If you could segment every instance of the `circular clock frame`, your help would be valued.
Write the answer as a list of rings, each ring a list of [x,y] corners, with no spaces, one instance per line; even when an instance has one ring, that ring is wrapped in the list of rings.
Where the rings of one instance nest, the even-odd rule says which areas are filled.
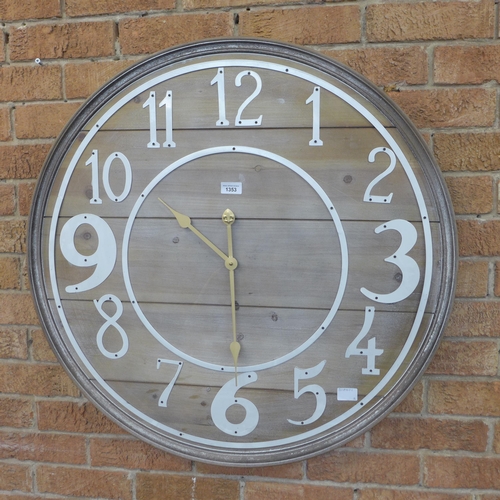
[[[456,278],[457,252],[456,234],[453,211],[442,176],[425,143],[412,123],[388,97],[367,80],[342,64],[306,49],[271,41],[248,39],[223,39],[202,41],[161,52],[127,69],[96,92],[78,111],[57,140],[48,156],[34,196],[28,234],[28,258],[32,291],[41,322],[53,349],[64,367],[86,396],[108,416],[131,433],[157,447],[189,458],[217,464],[238,466],[271,465],[304,459],[341,446],[372,427],[400,403],[422,375],[438,345],[452,306]],[[268,444],[255,446],[246,441],[240,446],[234,438],[227,446],[215,444],[213,438],[188,439],[186,433],[163,429],[161,424],[152,419],[145,424],[142,412],[128,409],[132,404],[120,397],[111,397],[91,365],[82,363],[77,340],[68,340],[65,316],[58,316],[56,308],[62,308],[48,276],[56,275],[55,265],[47,255],[47,210],[60,202],[53,199],[61,184],[61,168],[82,141],[82,135],[96,133],[112,115],[111,110],[130,89],[147,86],[148,80],[176,67],[180,75],[190,65],[209,60],[215,69],[227,58],[230,62],[237,57],[242,61],[247,60],[252,71],[268,66],[298,77],[308,71],[312,73],[311,81],[324,79],[332,88],[336,86],[349,105],[358,111],[364,106],[370,106],[370,112],[386,120],[398,135],[393,144],[406,150],[397,154],[398,161],[408,155],[412,156],[412,167],[420,172],[419,182],[425,184],[426,200],[417,200],[423,227],[429,227],[426,238],[430,238],[432,250],[427,242],[424,275],[424,301],[433,301],[430,319],[419,335],[417,345],[407,347],[404,369],[396,368],[385,373],[385,385],[387,389],[377,402],[363,399],[346,412],[343,424],[328,426],[328,422],[318,431],[298,433],[292,438],[270,439]],[[111,318],[112,313],[103,313],[104,302],[114,302],[117,313],[123,300],[108,292],[109,297],[94,300],[101,319]],[[101,335],[101,352],[108,358],[122,358],[126,350],[124,341],[120,352],[103,348]],[[246,374],[254,383],[256,365],[239,366],[239,376]],[[331,322],[343,300],[343,291],[338,293],[328,316]],[[438,221],[431,237],[427,208],[429,202]],[[380,225],[375,232],[395,229],[403,237],[408,228],[397,224],[387,227]],[[314,343],[330,325],[319,323],[310,343]],[[127,275],[128,241],[125,237],[123,248],[123,274]],[[230,146],[249,153],[244,145],[230,143],[221,147],[224,154]],[[345,262],[345,272],[340,279],[340,289],[346,285],[348,268]],[[342,226],[333,209],[331,216],[338,231]],[[223,419],[226,412],[213,410],[212,418]],[[135,299],[131,284],[127,293],[132,305]],[[236,370],[229,364],[222,367],[232,376]],[[380,132],[383,125],[376,119],[372,126]],[[366,303],[376,306],[378,297],[373,298]],[[374,150],[373,157],[382,151],[386,152],[385,147]],[[54,235],[59,231],[55,222],[51,230]],[[347,262],[346,250],[342,249],[342,260]],[[136,212],[141,208],[142,202],[139,197]],[[288,361],[295,356],[287,355],[281,356]],[[320,139],[315,130],[312,141]],[[129,225],[134,221],[134,214],[129,217]],[[139,305],[134,304],[135,311],[140,311]],[[421,306],[416,314],[424,314]],[[76,228],[83,222],[75,220]],[[273,365],[264,363],[265,370]],[[221,85],[213,78],[220,90]],[[146,185],[143,194],[149,189]]]

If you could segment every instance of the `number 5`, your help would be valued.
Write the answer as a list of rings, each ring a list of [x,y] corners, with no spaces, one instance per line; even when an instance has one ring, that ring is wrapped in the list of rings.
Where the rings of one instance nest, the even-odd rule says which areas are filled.
[[[296,421],[289,419],[287,419],[289,423],[296,425],[307,425],[317,420],[323,413],[326,407],[326,394],[322,387],[316,384],[313,384],[306,386],[300,390],[298,388],[299,384],[299,380],[304,380],[316,377],[322,370],[326,363],[326,359],[314,367],[307,369],[302,369],[295,367],[294,372],[294,397],[297,399],[306,392],[310,392],[314,394],[316,398],[316,409],[311,417],[302,421]]]

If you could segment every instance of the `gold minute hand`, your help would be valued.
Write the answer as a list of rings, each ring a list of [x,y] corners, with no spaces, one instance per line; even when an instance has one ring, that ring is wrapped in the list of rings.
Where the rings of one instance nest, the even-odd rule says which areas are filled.
[[[237,387],[237,375],[238,359],[241,346],[237,340],[236,325],[236,308],[235,293],[234,270],[238,264],[236,260],[233,256],[232,229],[232,225],[235,219],[235,215],[230,209],[226,209],[223,214],[222,219],[227,228],[228,246],[228,259],[226,262],[226,267],[229,271],[230,285],[230,294],[231,304],[232,324],[233,340],[230,345],[230,350],[233,356],[235,371],[235,384]]]
[[[157,199],[168,208],[175,217],[181,228],[188,228],[218,255],[225,261],[226,265],[229,259],[227,255],[225,254],[214,244],[192,225],[190,217],[177,211],[172,208],[164,201],[160,198]]]

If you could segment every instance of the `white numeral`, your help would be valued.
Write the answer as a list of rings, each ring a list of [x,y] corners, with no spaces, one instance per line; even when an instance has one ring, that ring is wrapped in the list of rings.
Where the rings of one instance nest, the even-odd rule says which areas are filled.
[[[314,412],[311,417],[305,420],[299,421],[288,419],[288,422],[295,425],[307,425],[319,419],[325,410],[326,406],[326,394],[322,387],[316,384],[307,385],[300,390],[298,389],[300,380],[305,380],[318,376],[326,364],[326,359],[314,367],[307,369],[294,368],[294,396],[296,400],[305,393],[310,392],[316,397],[316,407]]]
[[[244,398],[237,398],[235,395],[238,389],[256,381],[258,377],[255,372],[249,372],[238,375],[238,384],[237,386],[234,377],[222,386],[212,403],[211,410],[212,419],[215,425],[223,432],[230,435],[240,436],[244,436],[252,432],[257,426],[259,419],[259,413],[257,407],[250,401]],[[245,409],[246,413],[245,417],[242,422],[236,424],[229,422],[226,416],[227,410],[234,405],[240,405]]]
[[[262,115],[255,119],[242,119],[241,116],[244,110],[253,99],[258,96],[262,88],[262,83],[261,79],[259,75],[253,71],[242,71],[236,76],[235,85],[239,88],[242,84],[242,78],[246,76],[250,76],[254,78],[256,82],[256,87],[254,91],[241,105],[238,110],[235,121],[235,126],[257,126],[261,125],[262,121]]]
[[[100,351],[104,356],[110,359],[117,359],[123,357],[128,350],[129,344],[127,335],[125,331],[117,322],[123,313],[123,306],[121,300],[114,295],[109,294],[101,297],[98,301],[94,299],[94,303],[99,313],[106,321],[99,330],[97,336],[97,344]],[[104,347],[103,340],[104,333],[107,331],[110,326],[114,327],[117,330],[121,337],[122,345],[121,349],[115,352],[111,352]],[[103,303],[109,301],[114,303],[116,307],[116,311],[113,316],[109,316],[103,309]]]
[[[90,214],[80,214],[73,217],[66,222],[61,230],[60,241],[60,245],[61,251],[66,260],[71,264],[80,267],[88,267],[97,266],[91,276],[85,280],[77,284],[65,287],[66,292],[71,293],[81,292],[89,290],[99,285],[106,280],[113,270],[116,261],[117,249],[115,237],[109,225],[101,218],[96,215]],[[82,254],[76,249],[74,239],[77,229],[83,224],[87,224],[93,227],[97,234],[98,240],[98,245],[96,251],[90,255],[86,255]]]
[[[219,118],[216,123],[217,126],[228,126],[230,122],[226,119],[225,98],[224,68],[218,68],[216,76],[211,80],[211,85],[217,84],[218,94]]]
[[[235,79],[235,84],[237,87],[241,87],[243,77],[248,76],[252,77],[256,83],[256,87],[252,94],[241,104],[238,110],[235,121],[235,126],[259,126],[262,122],[262,114],[257,118],[243,119],[241,116],[246,107],[258,96],[262,88],[262,82],[260,77],[255,71],[246,70],[239,73]],[[218,126],[228,126],[229,122],[226,117],[225,87],[224,68],[218,68],[216,76],[211,80],[211,85],[217,85],[218,95],[218,99],[219,117],[215,124]]]
[[[159,148],[160,146],[157,140],[157,131],[156,108],[156,95],[154,91],[151,91],[149,97],[143,105],[143,108],[149,107],[149,113],[150,135],[150,140],[146,147],[150,148]]]
[[[311,141],[309,141],[309,146],[322,146],[323,142],[320,138],[320,87],[314,87],[313,93],[309,97],[306,101],[306,104],[313,103],[313,132]]]
[[[163,144],[163,147],[174,148],[176,147],[176,143],[173,140],[173,131],[172,126],[173,120],[172,97],[172,91],[168,90],[166,94],[166,97],[160,102],[159,107],[165,107],[166,117],[166,140]]]
[[[375,367],[375,358],[383,354],[384,350],[376,348],[376,338],[374,337],[368,340],[368,344],[367,348],[359,348],[359,343],[366,337],[370,330],[372,325],[375,313],[375,308],[371,307],[365,307],[365,316],[364,323],[360,332],[346,350],[345,357],[348,358],[353,355],[366,356],[367,360],[367,367],[362,369],[362,374],[367,375],[380,375],[380,370]]]
[[[102,204],[102,200],[99,196],[99,181],[98,158],[98,150],[93,150],[91,155],[85,164],[86,166],[91,164],[92,168],[92,197],[89,204]]]
[[[127,197],[130,192],[132,183],[132,171],[130,163],[126,156],[119,152],[114,152],[109,155],[105,162],[103,170],[103,183],[106,193],[112,202],[121,202]],[[120,195],[116,195],[112,189],[110,183],[110,171],[112,162],[117,159],[121,161],[125,170],[125,184],[122,192]],[[92,188],[93,194],[89,204],[102,204],[102,200],[99,196],[99,167],[98,150],[93,150],[92,154],[85,164],[87,165],[91,164],[92,168]]]
[[[168,90],[164,99],[160,102],[159,107],[165,107],[166,125],[166,140],[163,144],[163,147],[173,148],[177,146],[173,140],[173,94],[171,90]],[[160,145],[157,139],[157,128],[156,105],[156,95],[155,91],[151,91],[149,97],[143,105],[143,108],[149,108],[150,140],[147,145],[148,148],[159,148]]]
[[[417,232],[414,226],[410,222],[400,219],[395,219],[379,226],[375,229],[375,233],[379,233],[390,229],[398,231],[401,236],[401,243],[399,248],[392,256],[385,259],[384,260],[397,266],[402,271],[402,280],[400,286],[393,292],[386,294],[380,294],[372,292],[363,287],[361,291],[365,296],[374,301],[381,303],[393,303],[401,301],[405,299],[414,291],[418,284],[420,279],[420,270],[417,262],[406,254],[412,249],[417,240]]]
[[[371,194],[371,191],[375,185],[391,173],[394,169],[396,165],[396,157],[393,151],[385,147],[380,147],[372,150],[369,155],[368,159],[372,164],[375,160],[375,156],[380,152],[384,152],[390,157],[390,163],[388,167],[380,174],[372,180],[365,191],[363,201],[367,202],[378,203],[390,203],[393,196],[393,192],[386,196],[374,195]]]
[[[168,399],[173,388],[175,384],[183,366],[183,361],[176,361],[158,358],[157,363],[157,369],[159,369],[162,363],[169,364],[177,366],[177,369],[175,375],[159,397],[158,406],[163,407],[167,407]]]

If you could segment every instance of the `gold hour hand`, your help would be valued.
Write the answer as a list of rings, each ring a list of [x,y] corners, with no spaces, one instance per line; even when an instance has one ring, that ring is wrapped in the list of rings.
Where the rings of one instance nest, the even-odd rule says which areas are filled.
[[[233,357],[235,369],[235,383],[237,386],[237,375],[238,359],[241,346],[237,340],[236,325],[236,308],[235,293],[234,270],[238,264],[233,255],[232,230],[232,225],[235,220],[235,215],[230,209],[226,209],[223,214],[222,219],[227,228],[228,246],[228,258],[226,262],[226,267],[229,271],[230,285],[231,310],[232,320],[233,340],[230,345],[230,350]]]
[[[160,197],[158,199],[163,205],[169,209],[176,219],[180,227],[189,229],[208,246],[218,255],[224,260],[227,268],[229,257],[223,252],[205,236],[197,229],[192,225],[190,217],[177,211],[172,208],[164,201]]]

